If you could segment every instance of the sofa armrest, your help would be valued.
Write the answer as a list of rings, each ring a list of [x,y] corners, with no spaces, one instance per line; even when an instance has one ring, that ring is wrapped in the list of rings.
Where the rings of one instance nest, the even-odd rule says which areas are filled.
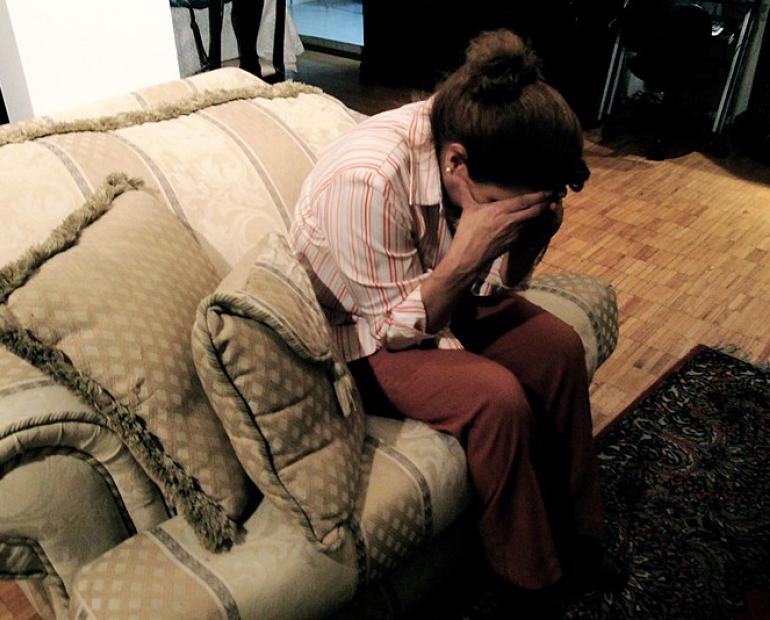
[[[583,343],[589,379],[593,377],[596,370],[609,357],[616,347],[619,332],[618,311],[616,295],[611,285],[600,279],[585,274],[567,273],[552,273],[536,277],[532,282],[529,289],[523,292],[523,296],[561,319],[573,327],[580,337]]]
[[[43,581],[58,616],[67,603],[67,593],[75,573],[83,565],[136,532],[154,527],[168,517],[168,511],[159,491],[144,473],[117,436],[104,425],[99,416],[66,389],[56,384],[25,362],[0,349],[0,578]]]

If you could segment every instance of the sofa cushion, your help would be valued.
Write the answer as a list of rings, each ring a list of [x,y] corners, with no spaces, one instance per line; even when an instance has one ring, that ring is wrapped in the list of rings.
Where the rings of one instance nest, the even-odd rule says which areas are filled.
[[[203,550],[188,526],[179,518],[170,519],[151,531],[140,533],[81,569],[72,591],[71,617],[114,620],[151,617],[167,620],[194,618],[270,618],[276,620],[329,617],[369,583],[380,582],[392,595],[399,591],[404,598],[414,598],[441,568],[463,559],[456,543],[440,553],[438,547],[469,505],[471,495],[464,452],[457,440],[420,422],[366,416],[366,443],[361,465],[362,476],[354,515],[346,529],[349,533],[338,550],[322,554],[273,502],[263,501],[245,523],[245,539],[224,556]],[[382,600],[395,614],[403,600]],[[351,617],[369,618],[366,613]]]
[[[351,516],[357,494],[363,439],[363,412],[352,377],[334,351],[325,318],[302,266],[296,261],[283,237],[271,233],[224,279],[215,292],[200,303],[193,331],[192,344],[194,360],[205,391],[225,428],[244,468],[263,493],[289,512],[304,529],[310,540],[326,550],[340,546],[343,526]]]
[[[185,515],[211,549],[231,545],[236,533],[231,519],[240,516],[252,488],[198,382],[189,347],[189,334],[198,301],[215,288],[218,277],[189,231],[135,180],[113,174],[87,202],[51,233],[49,239],[0,271],[0,343],[73,390],[108,422],[164,493],[167,502]]]

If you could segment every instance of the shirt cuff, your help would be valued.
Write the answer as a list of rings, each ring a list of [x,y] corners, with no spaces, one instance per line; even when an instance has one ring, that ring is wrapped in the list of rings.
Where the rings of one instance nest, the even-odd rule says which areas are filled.
[[[504,283],[502,276],[502,268],[505,255],[498,257],[491,265],[486,275],[479,278],[474,284],[471,289],[472,294],[476,296],[493,296],[513,292],[519,292],[527,290],[529,288],[536,268],[542,260],[547,248],[547,246],[540,251],[535,259],[528,273],[518,282],[514,285],[510,286]]]
[[[379,334],[375,334],[378,340],[382,341],[384,347],[389,350],[401,350],[417,344],[424,340],[435,338],[443,332],[431,333],[426,332],[427,322],[427,315],[421,295],[421,286],[417,286],[405,299],[392,309],[381,328]]]

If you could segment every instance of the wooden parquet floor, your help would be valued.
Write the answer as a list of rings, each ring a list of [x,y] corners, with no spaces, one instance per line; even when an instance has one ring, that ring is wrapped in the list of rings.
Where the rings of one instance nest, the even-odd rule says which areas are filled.
[[[754,362],[768,362],[770,350],[770,168],[738,156],[718,161],[695,151],[657,163],[634,153],[633,145],[617,151],[599,144],[597,134],[589,132],[586,155],[593,174],[583,192],[568,197],[563,227],[553,241],[542,266],[543,271],[578,271],[601,277],[613,285],[619,298],[620,336],[616,351],[597,373],[590,391],[596,431],[604,427],[653,381],[696,344],[735,348],[738,354]]]
[[[753,362],[768,362],[770,354],[770,168],[736,155],[719,161],[694,151],[659,162],[647,161],[632,140],[614,148],[600,145],[596,131],[587,133],[586,155],[593,174],[584,191],[567,198],[564,222],[541,266],[542,271],[577,271],[595,275],[611,283],[617,292],[620,312],[620,336],[616,352],[597,372],[590,390],[596,432],[605,426],[651,383],[696,344],[735,347],[741,355]],[[300,80],[320,86],[358,111],[373,113],[409,101],[416,96],[409,90],[359,85],[356,62],[307,52],[300,60]],[[11,583],[0,584],[0,620],[38,618],[18,588]]]
[[[0,581],[0,620],[40,620],[40,616],[36,612],[33,606],[31,605],[22,591],[14,582],[4,582]]]

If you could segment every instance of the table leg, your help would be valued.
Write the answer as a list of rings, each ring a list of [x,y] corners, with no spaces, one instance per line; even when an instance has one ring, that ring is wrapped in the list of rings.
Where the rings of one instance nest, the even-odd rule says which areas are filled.
[[[285,43],[285,36],[286,14],[287,9],[286,0],[276,0],[276,22],[274,35],[273,58],[273,65],[276,71],[278,80],[284,80],[286,71],[284,55]]]
[[[209,0],[209,31],[210,39],[207,70],[220,69],[222,60],[221,43],[223,14],[224,10],[224,0]]]
[[[240,68],[250,72],[261,78],[261,70],[257,53],[257,39],[264,7],[264,0],[233,0],[232,17],[233,29],[235,34],[240,60]]]

